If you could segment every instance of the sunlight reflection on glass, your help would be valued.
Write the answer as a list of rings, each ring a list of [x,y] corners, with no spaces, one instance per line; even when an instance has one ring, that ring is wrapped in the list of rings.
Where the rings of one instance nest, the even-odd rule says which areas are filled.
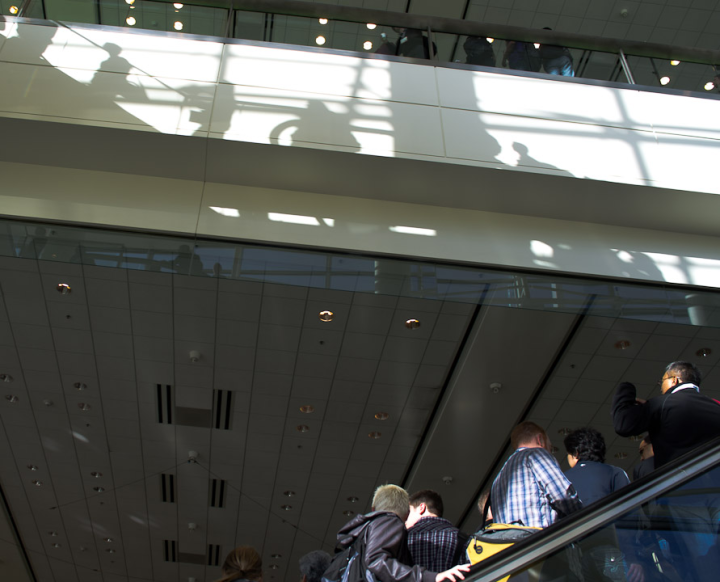
[[[323,218],[322,220],[325,224],[326,225],[330,227],[334,227],[335,223],[335,219],[331,218]]]

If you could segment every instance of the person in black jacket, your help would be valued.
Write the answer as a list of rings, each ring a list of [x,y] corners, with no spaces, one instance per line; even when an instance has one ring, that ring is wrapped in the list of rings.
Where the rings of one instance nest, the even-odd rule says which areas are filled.
[[[700,394],[701,373],[695,365],[689,362],[677,361],[668,365],[660,382],[661,395],[646,401],[636,398],[636,387],[627,381],[618,386],[612,405],[612,417],[615,430],[619,435],[627,437],[647,432],[653,445],[655,456],[655,469],[720,435],[720,405],[712,399]]]
[[[409,496],[405,490],[395,485],[384,485],[379,487],[374,494],[371,513],[356,516],[337,533],[338,545],[342,550],[359,540],[365,541],[365,566],[379,582],[440,582],[445,579],[451,582],[464,579],[463,573],[469,571],[469,565],[461,565],[441,573],[435,573],[413,564],[407,543],[407,531],[404,524],[409,514]]]

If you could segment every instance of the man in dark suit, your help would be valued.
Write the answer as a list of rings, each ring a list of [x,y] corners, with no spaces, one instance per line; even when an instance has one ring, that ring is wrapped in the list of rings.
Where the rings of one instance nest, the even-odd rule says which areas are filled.
[[[661,395],[646,401],[636,398],[636,387],[628,382],[621,383],[617,389],[612,406],[612,415],[614,428],[619,435],[628,437],[648,431],[655,453],[655,469],[720,435],[720,404],[704,395],[700,394],[701,373],[695,365],[689,362],[678,361],[668,365],[662,378],[659,382]]]

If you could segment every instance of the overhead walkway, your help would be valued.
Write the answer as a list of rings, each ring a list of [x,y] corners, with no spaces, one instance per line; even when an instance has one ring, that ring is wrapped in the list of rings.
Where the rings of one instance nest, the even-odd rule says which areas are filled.
[[[659,469],[642,479],[566,518],[509,549],[473,566],[466,582],[495,582],[511,575],[511,580],[582,582],[629,582],[643,580],[647,582],[716,582],[720,566],[720,438]]]

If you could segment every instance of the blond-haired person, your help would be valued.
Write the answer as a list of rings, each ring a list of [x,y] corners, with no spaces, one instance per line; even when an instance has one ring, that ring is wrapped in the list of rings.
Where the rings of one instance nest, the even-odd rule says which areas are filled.
[[[463,573],[469,571],[469,565],[458,566],[441,573],[432,572],[420,566],[412,566],[412,560],[407,543],[407,531],[405,526],[410,510],[408,493],[403,489],[395,485],[384,485],[377,488],[372,501],[372,511],[364,515],[358,515],[345,525],[338,533],[338,542],[341,547],[346,548],[358,540],[364,541],[366,566],[379,582],[440,582],[444,580],[451,582],[464,579]]]

